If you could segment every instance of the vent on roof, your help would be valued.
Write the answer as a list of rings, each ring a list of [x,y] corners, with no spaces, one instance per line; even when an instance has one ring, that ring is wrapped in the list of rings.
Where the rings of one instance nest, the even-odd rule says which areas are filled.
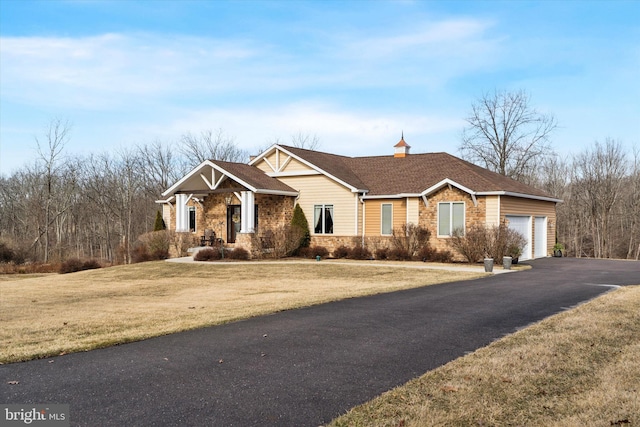
[[[411,148],[404,140],[403,132],[402,131],[402,136],[400,141],[394,146],[395,150],[394,153],[394,157],[398,157],[402,158],[407,156],[408,154],[409,156],[410,148]]]

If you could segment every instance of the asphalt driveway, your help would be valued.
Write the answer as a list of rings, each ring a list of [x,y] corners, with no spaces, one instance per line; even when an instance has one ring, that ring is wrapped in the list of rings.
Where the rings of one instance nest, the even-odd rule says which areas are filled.
[[[181,333],[110,348],[34,361],[0,366],[0,403],[70,403],[72,425],[101,426],[202,426],[317,426],[391,388],[531,323],[602,294],[613,285],[640,284],[640,262],[548,258],[531,262],[533,270],[343,301],[251,319],[226,325]]]

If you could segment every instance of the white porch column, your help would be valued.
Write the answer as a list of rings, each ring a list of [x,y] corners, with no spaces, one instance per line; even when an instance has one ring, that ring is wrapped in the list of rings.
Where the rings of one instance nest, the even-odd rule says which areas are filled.
[[[176,232],[184,232],[188,231],[189,221],[188,211],[187,207],[188,197],[186,194],[176,194]]]
[[[254,233],[255,215],[255,202],[254,193],[250,191],[241,191],[241,233]]]

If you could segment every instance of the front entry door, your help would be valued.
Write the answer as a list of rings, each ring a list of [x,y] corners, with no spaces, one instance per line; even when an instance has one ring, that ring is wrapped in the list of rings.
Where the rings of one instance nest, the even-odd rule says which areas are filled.
[[[227,208],[227,243],[235,243],[236,239],[236,235],[241,229],[241,205],[229,205]]]

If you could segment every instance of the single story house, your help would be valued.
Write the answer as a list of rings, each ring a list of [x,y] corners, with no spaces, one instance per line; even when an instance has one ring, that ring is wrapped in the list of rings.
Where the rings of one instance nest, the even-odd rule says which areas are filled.
[[[528,241],[520,259],[543,257],[550,255],[555,241],[556,221],[556,204],[561,201],[540,190],[483,168],[446,153],[411,154],[409,145],[402,139],[394,146],[394,155],[362,157],[351,157],[275,144],[246,164],[211,160],[201,163],[162,194],[163,218],[171,230],[202,235],[206,229],[212,230],[229,245],[241,245],[249,250],[255,234],[290,222],[295,204],[300,205],[310,225],[312,245],[322,245],[331,251],[341,245],[353,246],[355,242],[367,245],[373,242],[378,245],[391,237],[392,230],[412,222],[431,230],[431,244],[439,250],[448,249],[447,241],[456,229],[465,230],[473,224],[497,225],[504,222],[524,235]]]

